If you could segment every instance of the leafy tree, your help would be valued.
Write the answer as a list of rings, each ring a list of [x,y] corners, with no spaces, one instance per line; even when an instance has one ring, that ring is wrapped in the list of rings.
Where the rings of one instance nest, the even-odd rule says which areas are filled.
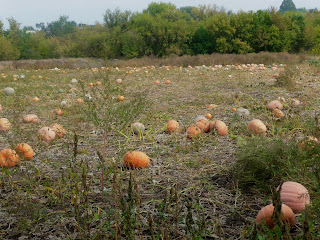
[[[77,23],[74,21],[68,21],[68,19],[69,17],[64,15],[59,17],[59,20],[49,23],[45,29],[47,36],[61,36],[59,37],[75,32],[77,27]]]
[[[104,22],[106,26],[110,29],[112,29],[117,26],[122,25],[129,23],[130,19],[132,16],[132,12],[130,11],[123,11],[123,12],[118,8],[117,8],[113,11],[109,9],[107,10],[106,11],[104,15]]]
[[[292,0],[283,0],[283,1],[280,7],[280,12],[283,13],[289,11],[296,11],[296,7]]]
[[[12,60],[19,59],[20,55],[20,53],[19,49],[14,46],[9,40],[5,38],[0,36],[0,61],[8,60]]]

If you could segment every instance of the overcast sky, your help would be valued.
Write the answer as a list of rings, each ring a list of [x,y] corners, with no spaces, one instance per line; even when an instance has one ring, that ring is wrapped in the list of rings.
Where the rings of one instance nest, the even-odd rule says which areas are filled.
[[[152,2],[161,2],[155,0],[72,0],[0,0],[0,20],[4,23],[6,28],[8,27],[8,23],[7,18],[12,17],[24,26],[31,26],[35,27],[36,23],[44,22],[45,24],[59,19],[59,16],[64,15],[69,16],[69,20],[73,20],[79,23],[93,24],[97,22],[102,23],[105,10],[110,9],[112,10],[118,7],[122,10],[141,11],[147,8],[148,4]],[[235,12],[239,10],[249,11],[250,10],[256,11],[260,9],[266,9],[272,6],[279,8],[283,0],[199,0],[163,0],[162,2],[170,2],[178,7],[185,6],[198,6],[201,4],[209,5],[210,4],[215,4],[220,7],[222,6],[227,10],[231,10]],[[316,8],[320,9],[320,0],[293,0],[297,8],[304,7],[308,9],[312,8]]]

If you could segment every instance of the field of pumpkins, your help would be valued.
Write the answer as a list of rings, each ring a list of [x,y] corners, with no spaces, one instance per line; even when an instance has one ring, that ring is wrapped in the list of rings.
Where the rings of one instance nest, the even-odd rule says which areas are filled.
[[[79,69],[21,69],[0,71],[0,239],[320,239],[320,122],[320,69],[302,63],[296,66],[281,64],[257,64],[194,66],[182,67],[178,66],[110,67]]]

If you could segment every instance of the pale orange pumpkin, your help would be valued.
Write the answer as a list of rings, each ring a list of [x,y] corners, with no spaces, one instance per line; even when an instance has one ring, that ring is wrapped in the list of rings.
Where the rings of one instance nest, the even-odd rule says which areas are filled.
[[[167,126],[167,131],[170,132],[174,132],[178,130],[179,128],[179,123],[175,120],[169,120]]]
[[[1,103],[0,106],[0,111],[4,110],[3,109]]]
[[[88,82],[88,87],[90,87],[94,86],[94,85],[91,81],[89,84]]]
[[[37,115],[33,114],[26,114],[28,115],[24,116],[23,121],[26,123],[39,123],[40,120]]]
[[[34,154],[34,152],[30,145],[29,145],[26,143],[21,143],[17,145],[15,149],[16,153],[21,157],[27,160],[29,160],[33,158]]]
[[[165,80],[165,84],[170,84],[172,82],[169,80]]]
[[[50,128],[57,134],[55,135],[61,138],[63,138],[66,133],[66,132],[65,128],[62,125],[55,123],[51,125],[50,124]]]
[[[189,127],[188,127],[186,131],[187,137],[188,139],[192,139],[198,137],[202,132],[202,130],[198,127],[193,125]]]
[[[283,104],[278,100],[274,100],[270,102],[267,106],[268,109],[272,111],[273,110],[277,108],[281,110],[283,109]]]
[[[273,229],[274,225],[274,224],[271,218],[274,210],[274,208],[273,203],[262,208],[259,212],[256,218],[256,222],[259,223],[264,223],[268,225],[270,229]],[[291,208],[284,204],[282,204],[281,209],[281,219],[284,223],[288,223],[291,227],[294,226],[295,222],[295,216]]]
[[[0,121],[0,132],[6,131],[10,129],[11,128],[11,124],[7,118],[1,118]]]
[[[248,129],[253,133],[256,135],[260,134],[262,135],[266,135],[266,130],[267,130],[265,125],[261,120],[257,119],[253,119],[248,125]]]
[[[39,102],[40,100],[38,97],[34,97],[32,100],[35,102]]]
[[[83,104],[84,102],[84,100],[80,98],[75,101],[79,104]]]
[[[99,80],[98,82],[97,80],[96,85],[102,85],[102,84]]]
[[[58,115],[63,115],[63,111],[59,108],[55,110],[55,113]]]
[[[127,152],[124,157],[124,162],[127,167],[135,168],[139,168],[139,169],[148,167],[150,163],[150,158],[144,153],[140,151],[129,151],[131,152]]]
[[[160,82],[161,81],[157,80],[153,82],[157,85],[161,84],[160,83]]]
[[[228,129],[226,125],[223,121],[219,120],[214,120],[214,121],[210,123],[210,131],[217,131],[217,133],[221,136],[226,136],[228,133]]]
[[[17,154],[14,150],[10,149],[2,149],[0,153],[0,167],[11,167],[16,166],[19,162],[19,158]]]
[[[123,82],[122,79],[116,79],[116,82],[120,84]]]
[[[212,109],[216,107],[216,105],[214,104],[209,104],[207,107],[208,109]]]
[[[55,139],[56,135],[55,131],[53,130],[49,127],[44,127],[42,128],[38,131],[38,133],[39,139],[42,140],[49,142]]]
[[[301,184],[296,182],[288,181],[282,184],[280,195],[281,197],[281,201],[292,209],[294,213],[301,213],[310,202],[310,196],[308,190]]]
[[[206,133],[210,131],[210,124],[207,119],[202,119],[198,120],[195,124],[196,126],[204,132]]]
[[[212,114],[208,113],[207,112],[206,117],[207,119],[211,119],[212,118]]]
[[[278,118],[282,118],[284,115],[284,114],[280,109],[276,108],[272,110],[272,115],[273,113],[274,117]]]

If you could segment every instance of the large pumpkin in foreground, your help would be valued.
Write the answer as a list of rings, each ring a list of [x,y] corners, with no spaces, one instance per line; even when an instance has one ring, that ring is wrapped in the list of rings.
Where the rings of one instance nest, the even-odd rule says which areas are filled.
[[[124,162],[127,167],[136,168],[146,168],[148,167],[150,163],[150,159],[145,153],[138,151],[129,151],[131,152],[127,152],[124,157]]]
[[[264,223],[268,225],[270,229],[273,229],[274,225],[274,224],[271,218],[274,210],[274,208],[273,203],[262,208],[259,212],[256,218],[256,222],[259,223]],[[282,204],[281,211],[281,220],[286,223],[289,223],[291,227],[295,224],[295,216],[291,208],[284,204]]]
[[[292,209],[294,213],[299,213],[303,211],[305,209],[306,205],[310,203],[310,196],[307,189],[302,185],[300,183],[288,181],[282,184],[280,195],[281,197],[281,201]]]
[[[12,167],[17,165],[19,161],[19,158],[15,151],[11,149],[2,149],[0,153],[0,167]]]

